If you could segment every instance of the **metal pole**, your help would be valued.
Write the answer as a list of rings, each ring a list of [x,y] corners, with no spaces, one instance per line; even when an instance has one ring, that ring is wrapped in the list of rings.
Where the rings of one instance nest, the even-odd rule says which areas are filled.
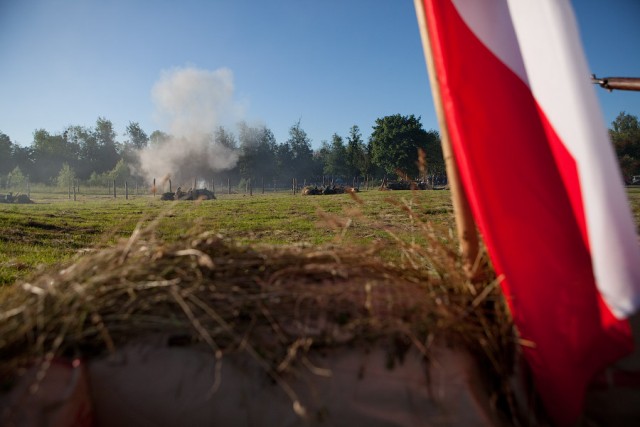
[[[597,84],[601,86],[601,87],[610,91],[617,90],[636,91],[640,91],[640,78],[620,77],[608,77],[598,78],[594,75],[592,75],[591,81],[593,84]]]

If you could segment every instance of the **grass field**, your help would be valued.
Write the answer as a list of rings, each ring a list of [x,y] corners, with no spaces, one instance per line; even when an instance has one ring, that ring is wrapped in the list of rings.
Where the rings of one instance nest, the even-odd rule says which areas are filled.
[[[366,191],[358,194],[357,200],[348,195],[306,196],[278,193],[255,194],[251,196],[221,194],[217,200],[197,202],[164,202],[150,196],[112,198],[105,196],[78,196],[76,201],[68,200],[67,194],[32,193],[31,198],[37,203],[28,205],[0,204],[0,285],[5,285],[27,276],[42,267],[69,260],[85,251],[112,244],[119,239],[127,238],[139,223],[144,225],[157,220],[157,237],[170,242],[201,231],[213,231],[246,243],[288,244],[307,244],[314,245],[339,241],[359,245],[391,238],[389,233],[407,240],[414,237],[411,221],[398,204],[406,203],[416,211],[447,227],[454,223],[449,191],[395,192]]]
[[[246,195],[220,194],[217,200],[198,202],[164,202],[150,196],[131,196],[127,201],[120,195],[117,199],[104,195],[78,195],[76,201],[69,200],[67,194],[32,193],[31,197],[37,203],[28,205],[0,204],[0,286],[10,284],[48,266],[70,260],[88,250],[106,246],[129,236],[137,225],[157,221],[157,236],[169,243],[201,231],[213,231],[246,243],[287,244],[303,244],[316,245],[336,242],[362,245],[398,238],[406,240],[420,239],[410,218],[399,205],[406,204],[421,216],[438,225],[443,239],[450,239],[453,234],[453,212],[448,191],[405,191],[383,192],[373,190],[359,193],[356,200],[348,195],[306,196],[277,193]],[[636,224],[640,224],[640,188],[629,188],[628,193]],[[389,258],[398,257],[397,251],[391,249],[382,256]]]

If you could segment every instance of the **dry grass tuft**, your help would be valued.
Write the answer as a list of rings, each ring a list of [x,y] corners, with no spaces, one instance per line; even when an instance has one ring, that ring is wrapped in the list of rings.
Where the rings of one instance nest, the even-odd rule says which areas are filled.
[[[84,255],[73,264],[9,287],[0,294],[0,377],[11,379],[37,359],[45,370],[52,359],[59,356],[91,358],[114,350],[128,341],[154,333],[168,334],[187,343],[198,342],[205,343],[220,360],[226,355],[237,351],[250,352],[272,375],[277,376],[311,349],[348,344],[366,346],[385,341],[391,363],[413,345],[428,357],[431,343],[442,340],[464,346],[474,354],[487,373],[487,381],[498,406],[509,408],[508,379],[512,372],[515,350],[512,324],[486,257],[477,262],[477,279],[473,283],[466,277],[448,231],[437,232],[430,224],[417,216],[408,202],[398,206],[411,217],[421,245],[395,238],[397,249],[403,253],[401,264],[384,263],[375,255],[379,248],[357,249],[340,244],[332,247],[309,247],[241,246],[219,235],[204,233],[177,244],[166,244],[156,238],[154,224],[145,229],[136,229],[130,238],[113,247]]]

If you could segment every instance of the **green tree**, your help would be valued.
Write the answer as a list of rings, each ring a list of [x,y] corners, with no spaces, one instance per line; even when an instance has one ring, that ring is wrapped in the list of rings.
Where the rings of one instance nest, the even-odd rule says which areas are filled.
[[[97,118],[95,129],[79,126],[71,126],[66,129],[65,134],[65,140],[71,145],[77,148],[78,155],[72,160],[68,160],[69,165],[76,171],[78,178],[85,180],[89,179],[93,172],[100,174],[107,172],[112,169],[120,158],[115,140],[115,133],[111,122],[103,118]]]
[[[64,163],[57,177],[56,181],[59,188],[66,188],[74,181],[76,177],[75,172],[67,163]]]
[[[140,163],[140,151],[144,149],[148,146],[149,138],[147,135],[137,122],[130,122],[126,129],[125,135],[127,138],[122,145],[120,152],[120,157],[135,170],[141,170]]]
[[[129,138],[125,141],[125,145],[131,147],[132,149],[139,150],[144,149],[148,145],[149,139],[147,135],[137,122],[129,122],[129,123],[126,129],[126,135]]]
[[[382,178],[386,174],[383,168],[382,168],[373,162],[373,149],[371,140],[370,138],[366,145],[365,150],[363,170],[363,173],[367,176],[374,178]]]
[[[8,180],[7,187],[14,190],[23,188],[26,183],[27,179],[21,170],[17,165],[8,175]]]
[[[30,146],[23,147],[17,144],[13,144],[11,156],[12,162],[12,167],[18,167],[22,171],[30,176],[34,176],[34,170],[35,166],[34,159],[34,149]]]
[[[290,148],[293,157],[292,159],[291,170],[294,178],[305,178],[313,168],[313,152],[311,148],[311,141],[306,132],[301,128],[300,121],[299,121],[291,127],[289,131],[289,138],[286,143]]]
[[[260,160],[259,156],[258,156],[260,140],[260,130],[261,129],[249,126],[246,122],[240,122],[238,125],[239,132],[240,154],[238,161],[238,166],[241,178],[247,180],[253,177],[256,173]]]
[[[293,168],[294,162],[295,157],[290,144],[287,142],[277,145],[276,150],[276,176],[281,179],[288,180],[295,176],[295,172]]]
[[[609,132],[620,166],[624,178],[627,183],[632,182],[632,177],[640,174],[640,124],[637,116],[631,115],[623,111],[616,118],[611,124],[612,126]]]
[[[92,129],[80,126],[69,126],[65,131],[66,140],[77,147],[78,154],[75,162],[71,162],[70,165],[74,170],[78,178],[85,180],[89,178],[91,174],[95,169],[99,156],[99,148],[94,133]]]
[[[346,153],[346,165],[348,178],[358,177],[364,174],[366,159],[366,149],[358,126],[354,125],[350,130],[347,138]]]
[[[0,132],[0,176],[4,176],[14,167],[13,162],[12,155],[13,149],[13,145],[10,138],[5,133]]]
[[[231,133],[227,131],[224,127],[220,126],[213,132],[213,139],[215,143],[227,148],[233,150],[237,149],[237,142],[235,136]]]
[[[427,159],[432,158],[434,162],[436,155],[432,153],[438,150],[439,144],[438,134],[434,131],[428,132],[423,129],[420,119],[413,115],[407,116],[397,114],[377,119],[370,140],[372,161],[383,169],[388,174],[396,173],[400,176],[408,176],[412,178],[417,178],[419,174],[418,157],[418,151],[422,148],[427,154]],[[439,153],[441,157],[441,148]]]
[[[320,174],[325,175],[329,174],[327,171],[330,157],[331,153],[331,149],[328,142],[326,140],[322,140],[321,143],[320,148],[314,152],[313,157],[314,155],[314,162],[319,165]]]
[[[68,140],[64,134],[51,134],[42,128],[34,132],[33,149],[33,155],[35,166],[32,177],[34,181],[45,182],[50,182],[56,178],[59,171],[64,163],[75,164],[78,160],[78,146]]]
[[[132,181],[132,177],[129,166],[127,164],[124,159],[120,159],[111,171],[108,172],[108,176],[110,180],[115,180],[117,183],[117,185],[123,185],[125,181]]]
[[[105,184],[109,181],[110,181],[107,175],[105,174],[97,174],[96,172],[92,172],[87,182],[90,186],[95,187],[107,185]]]
[[[427,144],[425,149],[426,161],[426,169],[424,172],[429,178],[431,183],[439,182],[444,183],[446,179],[446,169],[442,149],[442,144],[439,133],[435,130],[427,131]]]
[[[116,134],[113,128],[112,122],[100,116],[96,121],[96,125],[94,133],[98,149],[97,156],[94,160],[94,166],[93,170],[99,173],[113,169],[120,159],[118,152],[118,146],[116,140]]]
[[[223,152],[234,152],[239,154],[241,158],[241,153],[238,148],[238,144],[235,134],[221,126],[218,126],[212,133],[210,137],[210,143],[212,146],[213,151],[217,152],[222,149]],[[224,171],[213,171],[214,177],[221,182],[225,182],[229,179],[235,182],[240,179],[239,164],[239,159],[233,167],[226,168]]]
[[[328,146],[326,162],[324,169],[325,175],[330,175],[335,178],[347,178],[348,171],[347,162],[347,149],[345,146],[343,138],[335,133],[332,135],[331,144]]]
[[[149,138],[149,143],[153,145],[160,145],[170,140],[171,136],[159,130],[154,130],[156,131],[152,132]]]
[[[239,136],[241,153],[238,162],[240,173],[242,178],[255,180],[263,178],[269,179],[275,176],[277,167],[276,154],[276,142],[272,131],[264,126],[253,128],[241,122]]]

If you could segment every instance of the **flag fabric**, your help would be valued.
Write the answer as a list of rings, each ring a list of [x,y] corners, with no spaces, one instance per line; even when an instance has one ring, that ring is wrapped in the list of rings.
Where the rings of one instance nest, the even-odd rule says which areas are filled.
[[[572,425],[581,414],[585,390],[596,373],[633,350],[633,339],[628,319],[640,306],[640,248],[617,163],[590,79],[573,12],[568,0],[416,0],[426,26],[447,129],[458,169],[475,218],[497,273],[504,276],[502,287],[521,338],[533,344],[522,348],[547,411],[557,425]]]

